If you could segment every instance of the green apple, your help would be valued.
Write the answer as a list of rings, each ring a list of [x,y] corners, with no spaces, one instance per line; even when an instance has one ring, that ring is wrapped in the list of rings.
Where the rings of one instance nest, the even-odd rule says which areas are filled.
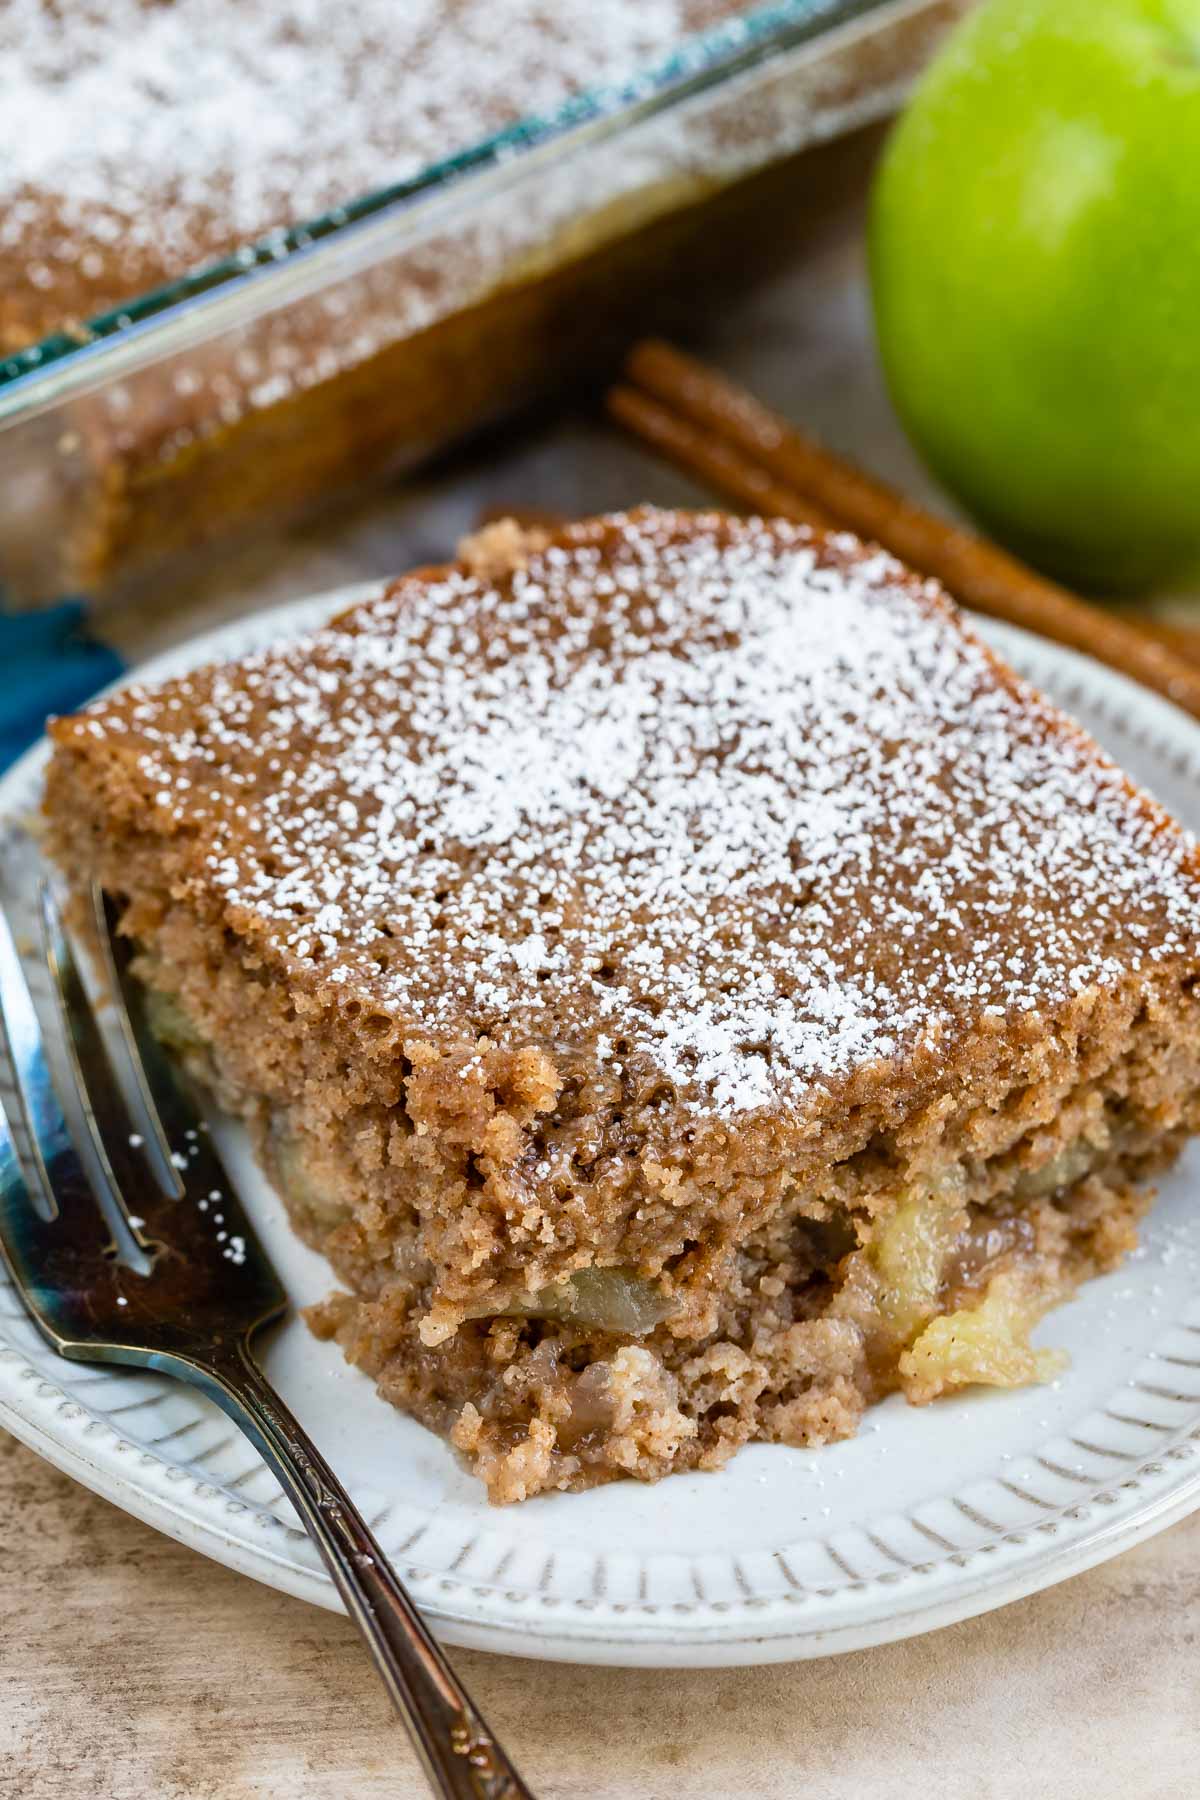
[[[966,16],[931,65],[886,147],[872,199],[870,258],[876,324],[885,371],[899,413],[933,471],[991,533],[1050,572],[1091,590],[1159,585],[1200,567],[1200,0],[991,0]]]

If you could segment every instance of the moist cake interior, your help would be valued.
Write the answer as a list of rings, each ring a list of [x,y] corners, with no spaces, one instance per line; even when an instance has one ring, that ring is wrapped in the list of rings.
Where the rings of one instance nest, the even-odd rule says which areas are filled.
[[[162,1035],[227,1108],[245,1117],[298,1230],[326,1254],[343,1286],[311,1315],[391,1400],[449,1438],[499,1500],[721,1463],[748,1439],[815,1445],[853,1433],[865,1407],[897,1387],[917,1403],[972,1382],[1018,1385],[1058,1366],[1028,1335],[1046,1310],[1130,1250],[1151,1175],[1200,1123],[1196,853],[1182,831],[1067,720],[976,640],[942,592],[852,539],[773,522],[644,510],[532,536],[501,525],[468,544],[458,565],[415,573],[310,637],[149,690],[135,688],[55,726],[46,808],[52,850],[76,887],[95,876],[120,897]]]

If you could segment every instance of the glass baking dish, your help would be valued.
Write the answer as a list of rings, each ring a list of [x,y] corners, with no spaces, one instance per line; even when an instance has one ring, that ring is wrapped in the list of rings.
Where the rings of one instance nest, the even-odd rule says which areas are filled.
[[[200,272],[0,362],[0,585],[7,603],[26,606],[79,590],[101,599],[167,573],[173,562],[238,531],[305,512],[417,462],[513,408],[595,376],[634,331],[661,323],[672,294],[694,311],[784,256],[837,176],[835,159],[811,151],[890,112],[965,0],[779,0],[682,46],[665,65],[618,89],[578,96],[548,120],[529,119],[424,171],[419,177],[249,247]]]

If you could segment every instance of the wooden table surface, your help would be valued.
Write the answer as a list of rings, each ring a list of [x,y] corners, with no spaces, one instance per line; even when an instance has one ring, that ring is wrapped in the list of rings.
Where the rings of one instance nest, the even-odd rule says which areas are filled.
[[[1044,1800],[1191,1800],[1200,1790],[1200,1515],[1089,1574],[999,1612],[917,1640],[816,1663],[732,1671],[600,1671],[457,1652],[460,1669],[542,1800]],[[415,1800],[427,1790],[350,1624],[226,1571],[89,1494],[0,1433],[0,1800]]]
[[[464,1674],[542,1800],[901,1800],[1183,1800],[1200,1794],[1200,1516],[1096,1571],[1008,1609],[919,1640],[819,1663],[725,1672],[595,1671],[461,1653]],[[402,1800],[425,1793],[413,1758],[349,1624],[210,1564],[76,1486],[0,1433],[0,1800]],[[649,498],[668,503],[696,498],[680,480],[594,423],[576,420],[491,448],[465,466],[275,546],[229,556],[218,574],[174,587],[171,605],[114,613],[104,628],[131,659],[256,605],[440,558],[486,506],[525,505],[588,513]],[[928,502],[938,503],[891,416],[872,355],[858,220],[852,209],[794,271],[713,327],[709,351],[770,401]]]

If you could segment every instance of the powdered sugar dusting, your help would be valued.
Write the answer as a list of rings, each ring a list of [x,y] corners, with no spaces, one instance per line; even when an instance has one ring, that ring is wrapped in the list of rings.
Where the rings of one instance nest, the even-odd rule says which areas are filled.
[[[401,580],[386,596],[303,641],[92,709],[84,730],[136,752],[162,828],[198,832],[210,884],[233,926],[332,1004],[380,1010],[462,1055],[478,1040],[559,1046],[613,1064],[644,1056],[700,1110],[731,1117],[776,1104],[799,1105],[824,1083],[944,1038],[992,1011],[1006,1019],[1195,953],[1199,889],[1188,843],[1088,742],[1027,688],[1003,678],[939,592],[845,537],[817,545],[801,527],[646,512],[574,528],[499,583],[459,567],[432,581]]]
[[[139,253],[176,272],[269,231],[315,215],[399,180],[523,117],[547,115],[581,89],[627,80],[686,37],[739,10],[734,0],[542,0],[359,0],[348,6],[317,0],[88,0],[66,7],[51,0],[0,0],[0,245],[26,253],[32,286],[48,291],[73,278],[73,264],[116,262],[116,298],[131,291],[121,272],[139,268]]]

